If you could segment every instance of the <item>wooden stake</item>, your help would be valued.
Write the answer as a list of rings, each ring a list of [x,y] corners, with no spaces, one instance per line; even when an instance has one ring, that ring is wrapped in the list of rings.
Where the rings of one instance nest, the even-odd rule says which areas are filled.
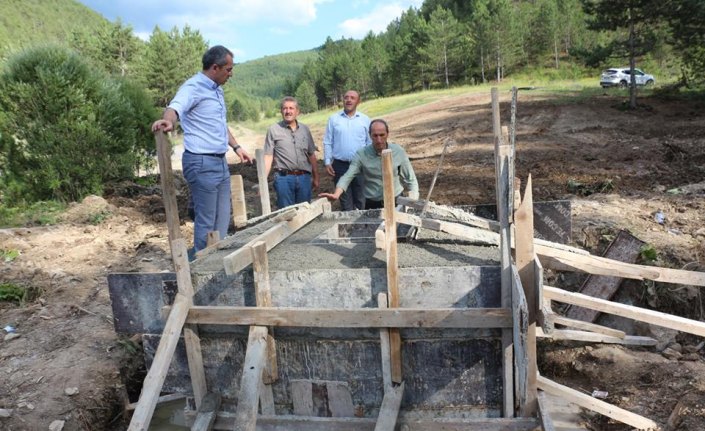
[[[255,286],[256,302],[257,307],[272,307],[271,292],[271,288],[269,282],[268,260],[267,256],[266,243],[258,240],[251,248]],[[278,379],[278,369],[276,351],[276,344],[270,329],[267,338],[267,357],[266,366],[262,378],[265,384],[269,385]]]
[[[392,387],[391,368],[391,358],[390,347],[389,328],[380,328],[380,344],[381,354],[382,370],[384,389],[386,393],[387,387]],[[387,295],[381,291],[378,295],[378,308],[383,309],[388,308]]]
[[[260,396],[259,392],[266,355],[266,349],[267,327],[252,326],[250,329],[244,363],[236,411],[236,421],[234,430],[239,431],[255,431],[257,419],[257,409]]]
[[[396,424],[404,390],[404,382],[395,387],[385,387],[385,393],[376,424],[375,431],[394,431]]]
[[[169,239],[170,243],[176,239],[181,237],[180,226],[176,196],[176,189],[174,183],[171,161],[172,148],[169,140],[167,136],[164,132],[159,131],[154,133],[156,143],[161,185],[167,223]]]
[[[233,222],[236,228],[244,226],[247,222],[246,200],[244,190],[243,180],[241,175],[233,175],[231,178],[231,199],[233,210]]]
[[[262,149],[258,149],[255,151],[256,157],[256,161],[258,177],[258,181],[262,215],[266,215],[271,213],[271,206],[269,192],[268,183],[265,171],[264,154]]]
[[[398,268],[397,241],[397,228],[395,218],[395,197],[393,175],[393,168],[392,151],[388,149],[382,151],[382,158],[384,186],[384,206],[385,234],[385,246],[387,266],[387,286],[390,308],[399,308]],[[402,383],[402,377],[401,339],[398,328],[392,328],[390,331],[390,341],[392,376],[393,383]]]

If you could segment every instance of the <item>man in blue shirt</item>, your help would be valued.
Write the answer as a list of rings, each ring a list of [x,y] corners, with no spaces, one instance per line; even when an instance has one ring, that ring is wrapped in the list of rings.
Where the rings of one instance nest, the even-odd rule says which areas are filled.
[[[184,132],[184,151],[182,159],[182,170],[189,185],[195,213],[194,226],[194,248],[188,251],[192,259],[196,252],[205,248],[208,232],[217,230],[221,239],[227,235],[231,211],[230,174],[225,155],[230,145],[243,162],[251,162],[251,157],[237,142],[235,138],[230,132],[226,122],[226,108],[222,87],[232,75],[233,65],[233,53],[226,48],[218,45],[210,48],[204,55],[202,59],[203,70],[186,81],[165,110],[162,119],[155,121],[152,126],[153,131],[161,130],[167,132],[172,131],[178,119]]]
[[[355,154],[358,150],[371,143],[369,133],[370,118],[364,114],[356,111],[360,101],[360,96],[355,90],[348,90],[343,97],[344,109],[329,118],[323,140],[324,148],[324,161],[326,170],[329,175],[334,177],[334,182],[337,184],[341,177],[346,173]],[[365,199],[363,191],[364,185],[364,179],[362,175],[356,175],[349,187],[340,197],[341,209],[346,212],[355,209],[363,209],[365,205]]]

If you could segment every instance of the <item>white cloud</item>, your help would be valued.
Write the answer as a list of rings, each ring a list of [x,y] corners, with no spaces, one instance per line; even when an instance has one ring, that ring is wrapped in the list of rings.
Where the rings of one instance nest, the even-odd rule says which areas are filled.
[[[170,17],[175,25],[182,25],[187,22],[194,27],[205,30],[213,20],[221,24],[236,25],[240,23],[246,23],[251,24],[259,22],[278,23],[297,26],[311,24],[317,17],[317,5],[334,0],[212,0],[198,4],[198,15],[193,14],[194,6],[193,0],[175,0],[172,9],[178,12]]]
[[[349,19],[342,22],[338,27],[343,37],[362,38],[369,32],[379,33],[385,30],[390,22],[399,17],[410,6],[419,7],[423,2],[423,0],[408,0],[401,2],[396,2],[377,6],[369,13],[361,17]]]

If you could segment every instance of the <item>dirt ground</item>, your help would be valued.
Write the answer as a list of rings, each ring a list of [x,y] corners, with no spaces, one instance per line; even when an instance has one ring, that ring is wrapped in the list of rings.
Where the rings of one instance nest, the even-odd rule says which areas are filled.
[[[145,272],[173,270],[168,255],[167,232],[159,188],[122,184],[111,187],[104,197],[91,197],[69,209],[59,225],[0,230],[0,250],[19,250],[20,257],[0,263],[0,279],[31,288],[40,297],[23,305],[0,303],[0,327],[15,326],[15,335],[0,334],[0,430],[48,430],[53,421],[64,421],[63,430],[125,429],[126,421],[122,412],[128,387],[134,387],[135,353],[139,347],[133,340],[120,338],[114,333],[106,277],[109,272]],[[653,246],[660,266],[705,271],[705,110],[702,102],[679,102],[655,98],[641,99],[642,106],[634,113],[620,109],[626,97],[617,91],[576,102],[559,102],[534,92],[520,92],[517,114],[517,174],[525,185],[528,174],[532,175],[534,200],[570,199],[573,207],[573,243],[598,255],[621,228]],[[657,349],[540,341],[540,373],[588,394],[596,389],[609,392],[607,401],[666,425],[670,418],[678,430],[705,430],[705,367],[702,339],[604,317],[601,323],[610,322],[636,335],[650,335],[660,339]],[[390,115],[391,140],[404,145],[412,159],[425,198],[446,138],[455,141],[446,156],[431,199],[440,204],[480,204],[494,201],[494,168],[489,95],[460,95]],[[626,281],[619,292],[618,300],[703,320],[705,315],[700,287]],[[236,164],[233,157],[232,171],[244,175],[249,217],[259,215],[255,167]],[[630,428],[586,412],[584,425],[593,430],[626,430]],[[576,290],[583,276],[550,274],[547,282]],[[235,130],[252,154],[264,139],[250,131]],[[509,123],[509,92],[502,92],[502,116]],[[192,234],[191,222],[183,221],[182,232],[189,239]],[[323,130],[313,130],[320,148]],[[332,190],[332,182],[326,178],[321,188]],[[664,223],[656,222],[655,213],[662,212]],[[179,200],[180,209],[185,209],[185,194]]]

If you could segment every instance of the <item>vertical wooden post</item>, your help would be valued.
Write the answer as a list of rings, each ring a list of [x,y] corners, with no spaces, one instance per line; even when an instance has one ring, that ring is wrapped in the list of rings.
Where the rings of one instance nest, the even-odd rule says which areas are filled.
[[[535,258],[533,239],[533,204],[531,187],[533,183],[529,175],[522,202],[515,214],[516,228],[515,248],[517,269],[523,286],[527,304],[528,314],[527,349],[528,360],[527,367],[528,385],[527,402],[525,408],[519,413],[523,416],[532,416],[537,410],[537,379],[538,373],[536,351],[536,326],[538,306],[537,301],[537,290],[534,258]]]
[[[207,238],[206,247],[211,247],[215,245],[219,240],[220,242],[220,233],[217,231],[209,231],[207,234]]]
[[[266,351],[266,346],[267,328],[259,326],[251,326],[250,329],[238,397],[235,419],[235,425],[234,429],[237,431],[255,431],[257,418],[257,410],[259,399],[262,373],[264,366]]]
[[[390,308],[399,308],[398,266],[397,245],[397,228],[395,218],[395,199],[393,175],[393,170],[392,151],[388,149],[382,152],[384,202],[385,238],[385,246],[387,265],[387,288]],[[398,328],[390,328],[389,332],[390,340],[391,366],[392,381],[395,383],[402,383],[401,337]]]
[[[233,222],[236,228],[243,226],[247,221],[246,203],[244,189],[243,180],[241,175],[233,175],[231,178],[231,199],[233,210]]]
[[[267,178],[265,174],[264,153],[262,149],[258,149],[255,151],[256,155],[257,167],[259,191],[262,211],[262,215],[266,215],[271,213],[271,207],[268,184]]]
[[[269,276],[267,252],[267,247],[265,241],[258,241],[251,246],[253,262],[253,270],[255,282],[256,305],[259,307],[272,307],[270,283],[269,285]],[[263,375],[263,383],[270,384],[274,382],[278,379],[278,370],[275,341],[271,333],[271,327],[267,339],[267,363]]]
[[[169,239],[170,243],[181,236],[175,188],[172,170],[171,160],[172,148],[169,139],[165,133],[160,131],[155,133],[155,137],[156,143],[161,185],[167,223]]]
[[[495,149],[496,187],[498,220],[500,224],[501,289],[501,307],[506,308],[512,308],[511,244],[509,221],[509,180],[513,181],[514,175],[509,170],[508,158],[506,152],[508,146],[503,145],[500,117],[499,97],[497,88],[493,86],[491,90],[493,123],[493,129]],[[502,371],[503,393],[503,417],[514,417],[513,348],[513,334],[511,328],[502,329]]]
[[[391,371],[391,360],[390,347],[389,328],[380,328],[380,345],[382,365],[382,370],[384,389],[386,393],[387,388],[392,386]],[[387,294],[380,292],[378,295],[378,308],[388,308],[388,301]]]

